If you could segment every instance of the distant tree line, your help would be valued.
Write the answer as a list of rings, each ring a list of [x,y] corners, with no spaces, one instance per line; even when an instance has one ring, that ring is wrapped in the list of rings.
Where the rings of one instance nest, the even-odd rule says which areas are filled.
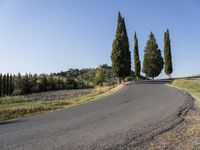
[[[91,85],[96,86],[108,86],[113,85],[118,83],[118,80],[114,74],[113,71],[112,67],[107,65],[108,64],[103,64],[96,68],[92,68],[76,69],[70,69],[66,71],[62,71],[58,73],[52,74],[56,76],[67,77],[67,78],[69,77],[84,81]],[[136,78],[136,73],[131,70],[128,78],[124,79],[125,80],[135,80]],[[144,76],[140,75],[137,77],[144,80],[145,78]]]
[[[0,74],[0,97],[7,96],[28,94],[40,92],[57,90],[70,89],[75,89],[92,88],[95,86],[108,86],[113,85],[117,83],[116,77],[114,77],[112,71],[111,66],[106,65],[108,64],[103,64],[96,68],[74,69],[70,69],[66,71],[62,71],[58,73],[52,73],[48,75],[46,74],[29,74],[21,75],[20,73],[16,75],[10,74]]]
[[[169,78],[173,71],[173,69],[171,51],[171,45],[170,40],[169,32],[168,28],[167,30],[164,34],[164,60],[155,38],[154,34],[151,32],[144,51],[144,55],[143,66],[141,70],[141,65],[139,55],[138,39],[135,31],[134,40],[134,72],[137,79],[138,81],[142,70],[146,77],[149,77],[153,79],[159,75],[164,67],[165,74],[169,76]],[[127,33],[126,28],[125,21],[120,12],[118,14],[117,27],[115,37],[113,41],[112,48],[111,56],[112,64],[112,68],[114,76],[118,77],[119,81],[119,83],[125,79],[125,77],[129,76],[131,72],[131,57],[129,47],[129,42]]]
[[[70,89],[75,89],[92,88],[95,86],[108,86],[113,85],[117,83],[116,77],[114,76],[113,75],[111,67],[106,64],[103,64],[96,68],[74,69],[70,69],[66,71],[62,71],[58,73],[52,73],[48,75],[46,74],[29,74],[21,75],[20,73],[16,75],[10,74],[0,74],[0,97],[16,95],[21,95],[35,93],[40,92],[57,90]]]
[[[95,86],[97,85],[99,86],[103,85],[107,86],[112,85],[117,83],[116,78],[115,76],[114,78],[112,71],[111,66],[106,65],[108,64],[103,64],[96,68],[92,68],[76,69],[70,69],[64,72],[62,71],[59,73],[53,74],[57,76],[67,77],[67,78],[69,77],[84,81],[91,85]]]
[[[58,76],[54,76],[53,74],[48,75],[44,74],[36,75],[38,74],[29,74],[21,75],[20,72],[17,76],[10,74],[3,74],[5,75],[0,74],[0,97],[6,96],[17,95],[22,95],[27,94],[40,92],[45,91],[59,90],[66,89],[74,89],[91,88],[92,86],[87,83],[83,81],[78,80],[73,78],[66,78]]]

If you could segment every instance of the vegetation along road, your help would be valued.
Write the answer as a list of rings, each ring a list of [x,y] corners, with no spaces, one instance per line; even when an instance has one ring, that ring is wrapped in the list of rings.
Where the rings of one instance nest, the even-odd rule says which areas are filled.
[[[146,81],[133,84],[135,83],[129,83],[125,85],[118,91],[97,101],[93,101],[85,104],[72,107],[53,112],[46,113],[41,115],[10,121],[0,123],[0,150],[11,150],[15,149],[17,150],[56,149],[123,149],[127,149],[142,146],[142,143],[151,137],[171,128],[182,121],[181,116],[185,114],[189,108],[193,107],[193,99],[187,94],[177,89],[164,85],[164,83],[157,81]]]

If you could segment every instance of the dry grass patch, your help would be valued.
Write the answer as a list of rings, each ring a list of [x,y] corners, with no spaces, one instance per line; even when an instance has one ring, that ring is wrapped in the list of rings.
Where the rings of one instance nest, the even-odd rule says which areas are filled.
[[[24,96],[14,97],[7,97],[3,100],[1,101],[0,108],[0,121],[1,121],[18,118],[37,114],[48,111],[51,111],[62,108],[76,105],[81,104],[100,98],[113,92],[119,89],[122,86],[113,87],[115,86],[110,86],[108,87],[100,87],[93,89],[91,93],[84,95],[74,96],[70,98],[55,100],[29,100],[24,99]],[[71,94],[71,93],[67,91],[67,92]],[[76,95],[78,95],[76,91]],[[37,97],[39,97],[38,94]]]

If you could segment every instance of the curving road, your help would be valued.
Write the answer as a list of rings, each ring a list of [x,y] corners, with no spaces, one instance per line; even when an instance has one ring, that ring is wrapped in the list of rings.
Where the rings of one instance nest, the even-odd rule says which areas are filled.
[[[47,113],[40,115],[7,122],[0,122],[0,150],[65,150],[94,149],[125,149],[134,148],[139,145],[140,145],[149,138],[169,129],[181,121],[181,115],[184,115],[193,104],[192,98],[188,94],[173,88],[171,88],[158,81],[149,81],[145,82],[141,82],[137,84],[130,83],[125,85],[117,92],[111,95],[104,97],[99,100],[85,104],[52,112]]]

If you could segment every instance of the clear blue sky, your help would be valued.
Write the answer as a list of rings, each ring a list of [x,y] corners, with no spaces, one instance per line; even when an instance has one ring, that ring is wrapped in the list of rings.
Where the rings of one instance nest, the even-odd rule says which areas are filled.
[[[133,55],[133,39],[134,31],[137,31],[139,41],[140,57],[142,61],[144,48],[149,35],[150,31],[154,33],[160,48],[163,52],[163,33],[168,27],[171,35],[174,70],[173,76],[183,76],[195,74],[200,74],[200,1],[198,0],[137,0],[123,0],[119,1],[115,0],[0,0],[0,72],[5,73],[7,72],[14,73],[22,72],[41,73],[57,72],[71,68],[76,68],[95,67],[103,63],[111,64],[110,57],[112,42],[115,34],[117,15],[119,10],[125,18],[130,42],[130,49]],[[163,74],[159,77],[165,77]]]

